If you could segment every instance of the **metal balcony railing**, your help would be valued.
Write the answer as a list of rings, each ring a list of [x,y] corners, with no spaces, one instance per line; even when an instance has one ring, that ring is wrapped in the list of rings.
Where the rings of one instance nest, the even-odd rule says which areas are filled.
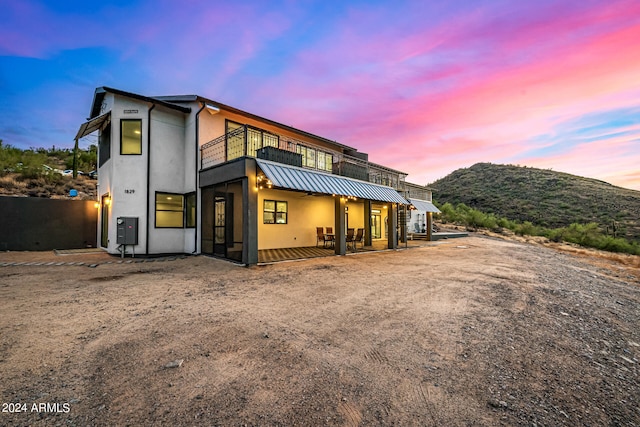
[[[243,156],[258,157],[264,156],[266,152],[272,152],[267,159],[295,165],[388,186],[398,190],[403,186],[406,175],[371,163],[367,161],[284,135],[272,133],[252,126],[244,125],[206,143],[201,146],[201,170],[209,168]],[[299,156],[297,163],[291,163],[286,152]],[[277,151],[283,152],[278,155]]]

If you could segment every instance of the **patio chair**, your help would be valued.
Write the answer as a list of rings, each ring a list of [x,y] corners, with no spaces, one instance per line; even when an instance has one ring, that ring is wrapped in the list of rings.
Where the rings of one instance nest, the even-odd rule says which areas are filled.
[[[355,235],[355,229],[353,228],[348,228],[347,230],[346,241],[346,245],[348,250],[350,244],[354,242],[354,237],[355,239],[354,233]]]
[[[323,243],[323,247],[327,248],[326,247],[326,243],[331,241],[331,237],[330,236],[326,236],[323,232],[323,227],[316,227],[317,233],[317,242],[316,246],[318,247],[320,241],[324,242]]]
[[[361,243],[363,249],[364,247],[364,228],[358,228],[355,236],[353,240],[354,251],[356,248],[357,243]]]
[[[333,228],[331,227],[325,227],[325,235],[331,243],[331,246],[334,247],[335,243],[335,236],[333,232]]]

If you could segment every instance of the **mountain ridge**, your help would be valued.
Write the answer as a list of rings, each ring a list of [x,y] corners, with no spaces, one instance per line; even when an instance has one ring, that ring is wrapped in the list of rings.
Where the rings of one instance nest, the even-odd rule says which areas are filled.
[[[603,181],[551,170],[520,166],[485,163],[478,163],[468,168],[457,169],[448,175],[428,185],[433,188],[433,198],[438,203],[464,204],[481,211],[514,220],[531,222],[536,225],[552,228],[565,227],[573,223],[583,223],[595,222],[608,234],[634,241],[640,241],[640,191],[619,187]]]

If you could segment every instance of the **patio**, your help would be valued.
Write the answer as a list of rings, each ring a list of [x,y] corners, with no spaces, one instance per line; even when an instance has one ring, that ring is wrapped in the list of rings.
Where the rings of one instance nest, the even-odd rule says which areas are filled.
[[[258,251],[258,263],[261,264],[293,260],[323,257],[335,256],[334,248],[314,247],[281,248],[277,249],[264,249]],[[358,245],[355,252],[351,246],[346,254],[352,254],[366,252],[382,251],[387,250],[387,240],[378,240],[373,242],[371,246],[363,246]],[[415,240],[417,241],[408,241],[406,247],[404,243],[400,243],[397,249],[402,249],[429,245],[431,242]]]

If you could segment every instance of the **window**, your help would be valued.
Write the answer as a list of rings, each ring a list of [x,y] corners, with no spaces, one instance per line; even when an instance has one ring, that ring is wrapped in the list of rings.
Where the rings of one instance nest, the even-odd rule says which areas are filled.
[[[99,165],[100,167],[110,158],[111,150],[111,125],[110,123],[99,133],[98,148]]]
[[[156,193],[155,198],[155,224],[156,228],[184,228],[184,196],[180,194],[166,193]]]
[[[327,171],[332,172],[333,162],[333,155],[325,152],[319,151],[317,153],[317,161],[318,169]]]
[[[263,147],[270,146],[277,148],[279,147],[279,138],[277,135],[266,133],[268,132],[263,132]]]
[[[196,225],[196,193],[190,193],[185,196],[185,206],[186,228],[194,228]]]
[[[311,148],[299,145],[297,147],[297,152],[302,155],[302,167],[316,168],[316,150]]]
[[[263,224],[287,224],[288,220],[288,202],[284,201],[264,200]]]
[[[138,155],[142,154],[142,138],[141,129],[142,121],[139,119],[122,119],[121,123],[120,142],[121,140],[120,150],[120,154],[125,155]]]
[[[226,147],[227,151],[226,156],[228,161],[241,157],[245,155],[244,148],[244,140],[245,132],[237,129],[242,129],[243,125],[239,123],[233,122],[228,120],[225,122],[226,130]]]

